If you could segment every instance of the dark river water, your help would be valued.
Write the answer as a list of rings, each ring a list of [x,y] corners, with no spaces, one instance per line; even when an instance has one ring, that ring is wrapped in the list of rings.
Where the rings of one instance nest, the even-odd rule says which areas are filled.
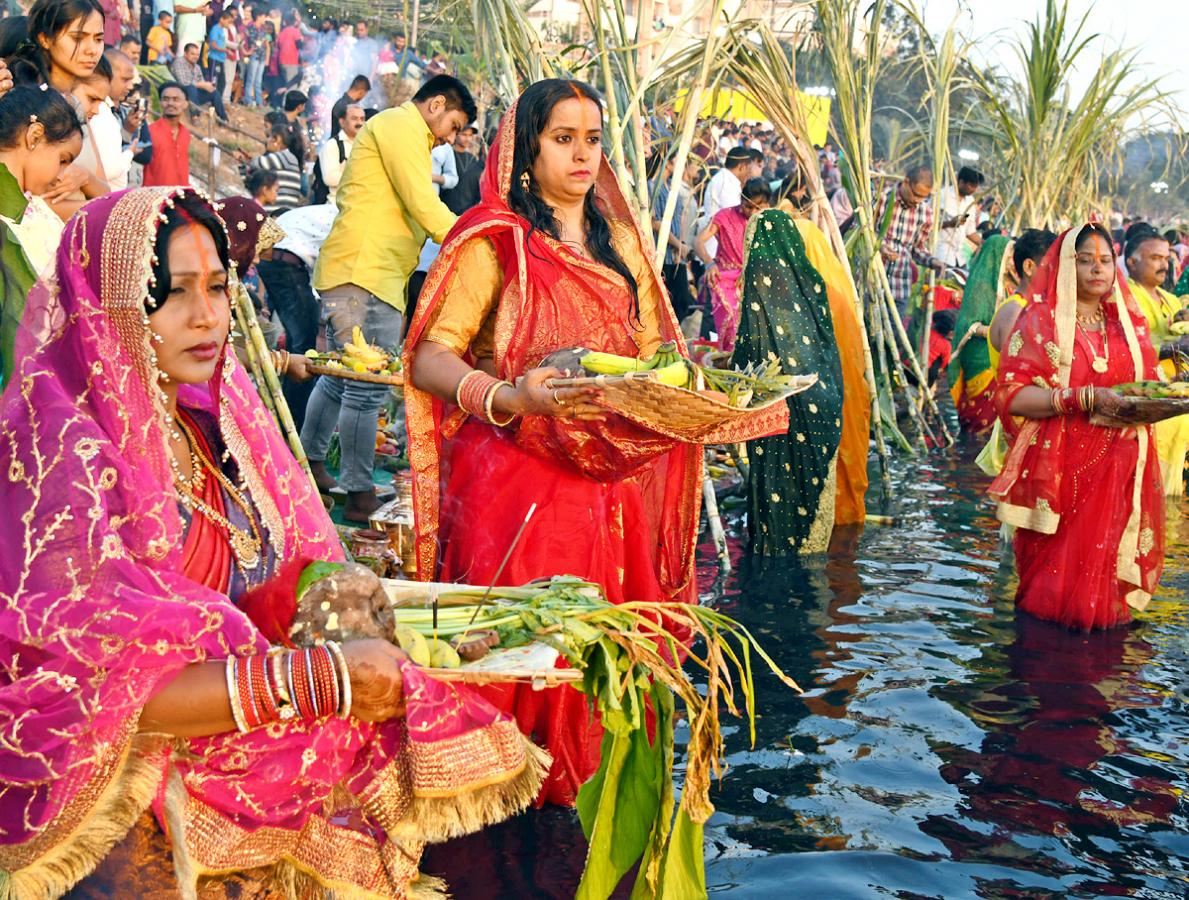
[[[805,692],[798,697],[767,675],[757,676],[760,716],[754,750],[738,723],[726,721],[729,771],[712,796],[718,810],[706,826],[707,882],[712,895],[736,898],[1020,898],[1095,897],[1182,898],[1189,896],[1189,602],[1189,504],[1169,505],[1167,564],[1160,592],[1134,627],[1087,635],[1069,632],[1014,613],[1011,556],[1002,552],[983,477],[972,464],[977,447],[964,446],[951,453],[894,461],[896,525],[836,536],[829,557],[756,570],[739,557],[726,581],[715,586],[712,548],[703,547],[702,596],[749,627]],[[495,829],[428,851],[423,869],[446,877],[457,898],[572,898],[586,850],[576,818],[569,810],[532,811]]]

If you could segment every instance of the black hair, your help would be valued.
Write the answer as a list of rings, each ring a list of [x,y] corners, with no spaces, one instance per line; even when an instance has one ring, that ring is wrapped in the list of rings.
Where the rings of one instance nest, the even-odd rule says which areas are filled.
[[[742,147],[732,147],[728,152],[723,166],[728,169],[732,169],[742,165],[749,164],[751,160],[751,152],[748,148]]]
[[[16,84],[35,84],[48,83],[51,67],[50,53],[38,42],[38,36],[46,36],[52,40],[78,19],[85,19],[95,12],[104,15],[98,0],[36,0],[26,16],[13,17],[0,42],[0,56],[4,57]]]
[[[462,82],[450,75],[437,75],[425,82],[412,98],[415,103],[424,103],[436,96],[441,96],[445,98],[447,108],[462,110],[467,117],[468,124],[477,117],[477,106],[470,92]]]
[[[285,144],[286,148],[290,148],[290,143],[292,135],[291,129],[288,126],[279,124],[273,124],[270,128],[269,133],[266,140],[277,137],[281,138]]]
[[[245,180],[245,188],[250,196],[255,197],[263,190],[275,184],[280,180],[277,171],[257,168],[250,171]]]
[[[755,201],[762,198],[766,203],[771,204],[772,200],[772,192],[767,182],[761,178],[750,178],[742,185],[742,197],[747,200]]]
[[[1109,233],[1100,223],[1091,223],[1084,226],[1078,234],[1075,243],[1075,250],[1080,250],[1089,240],[1093,235],[1097,235],[1103,238],[1111,249],[1112,258],[1115,256],[1115,249]]]
[[[1170,228],[1165,231],[1163,235],[1165,239],[1171,244],[1176,244],[1180,239],[1180,234],[1177,229]]]
[[[172,19],[174,15],[171,11],[163,9],[158,12],[157,18],[159,22],[163,16],[168,16]]]
[[[291,112],[309,101],[306,94],[298,90],[291,90],[286,92],[284,99],[284,112]]]
[[[1149,223],[1142,219],[1137,218],[1131,220],[1124,233],[1124,241],[1128,241],[1137,233],[1141,231],[1155,232],[1155,228]]]
[[[288,25],[293,25],[299,22],[300,17],[296,9],[288,9],[285,13],[282,19],[283,24]]]
[[[184,88],[176,81],[171,80],[162,83],[157,87],[158,98],[161,98],[166,90],[171,88],[175,88],[182,92],[184,96],[185,94]]]
[[[59,92],[26,85],[21,85],[10,90],[0,102],[0,148],[7,149],[15,147],[33,121],[33,117],[43,126],[46,139],[49,143],[54,144],[67,140],[73,135],[82,133],[82,125],[70,102]]]
[[[1024,263],[1028,260],[1039,263],[1056,240],[1057,235],[1046,229],[1026,229],[1015,239],[1013,251],[1013,261],[1017,275],[1020,279],[1024,279]]]
[[[934,177],[932,168],[924,164],[917,164],[908,168],[906,172],[906,179],[911,184],[929,185],[930,187],[934,182]]]
[[[938,333],[943,338],[949,337],[953,333],[956,323],[957,311],[951,308],[938,310],[933,313],[932,326],[932,330]]]
[[[754,148],[748,148],[748,152],[751,162],[762,162],[764,159],[764,155],[761,150]]]
[[[529,223],[526,244],[534,231],[540,230],[556,240],[560,240],[560,233],[553,209],[542,198],[531,171],[540,151],[540,136],[544,131],[554,108],[558,103],[575,98],[593,101],[602,112],[602,98],[594,88],[584,82],[564,79],[545,79],[528,86],[517,103],[509,207]],[[638,324],[640,314],[638,285],[632,272],[613,245],[610,224],[598,205],[593,187],[586,194],[584,202],[584,216],[586,227],[586,247],[594,259],[625,279],[632,298],[632,321]],[[525,174],[529,175],[527,188],[521,181]]]
[[[805,180],[799,166],[793,165],[784,177],[779,190],[779,199],[788,201],[801,210],[809,206],[811,199],[806,189],[803,196],[799,198],[795,196],[806,188]]]
[[[99,79],[108,81],[112,81],[114,75],[112,66],[109,58],[106,52],[101,54],[93,71],[89,79]]]
[[[196,50],[199,50],[199,45],[192,42],[186,44],[183,48],[183,54],[188,53],[192,47]]]
[[[371,91],[371,83],[369,78],[365,75],[360,74],[355,76],[350,84],[349,89],[354,89],[361,86],[365,91]]]
[[[980,186],[985,182],[985,177],[982,173],[970,166],[963,166],[958,171],[956,177],[959,182]]]
[[[174,205],[165,210],[166,218],[157,231],[154,247],[154,262],[152,268],[153,281],[150,285],[146,302],[146,312],[151,313],[161,308],[168,298],[171,287],[171,277],[168,265],[168,249],[170,239],[179,228],[192,223],[204,226],[210,233],[214,241],[220,262],[226,270],[230,271],[229,241],[224,224],[207,202],[193,194],[184,194],[176,199]]]
[[[1155,240],[1170,243],[1167,239],[1153,228],[1136,229],[1127,240],[1124,248],[1123,259],[1129,259],[1133,257],[1144,243]]]

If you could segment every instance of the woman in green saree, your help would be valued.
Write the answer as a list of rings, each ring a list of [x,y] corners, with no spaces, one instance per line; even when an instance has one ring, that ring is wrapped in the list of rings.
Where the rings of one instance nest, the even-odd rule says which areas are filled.
[[[805,245],[791,217],[781,210],[767,210],[753,217],[746,233],[740,325],[732,363],[738,366],[779,360],[784,374],[818,374],[818,382],[808,390],[789,398],[790,422],[789,433],[750,442],[748,489],[749,552],[763,557],[823,552],[827,549],[834,522],[835,468],[842,427],[843,385],[841,365],[825,284],[807,257]]]

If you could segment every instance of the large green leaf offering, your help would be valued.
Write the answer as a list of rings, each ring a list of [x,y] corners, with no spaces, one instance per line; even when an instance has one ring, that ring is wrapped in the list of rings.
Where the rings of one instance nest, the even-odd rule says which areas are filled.
[[[393,612],[397,624],[448,639],[474,629],[498,630],[501,648],[542,641],[556,648],[584,677],[570,687],[581,690],[599,714],[605,731],[599,770],[579,791],[576,807],[590,846],[577,896],[581,900],[605,900],[638,861],[640,865],[631,900],[693,900],[706,894],[703,858],[703,825],[714,810],[708,799],[711,780],[722,775],[723,744],[719,720],[720,709],[747,718],[752,745],[755,740],[755,705],[751,655],[753,650],[786,685],[798,689],[741,624],[707,607],[677,603],[609,603],[597,585],[564,576],[520,587],[435,587],[433,595],[439,604],[436,626],[430,609],[402,602]],[[675,803],[673,780],[675,705],[681,699],[690,733],[681,802]],[[677,660],[700,673],[706,684],[700,691]]]

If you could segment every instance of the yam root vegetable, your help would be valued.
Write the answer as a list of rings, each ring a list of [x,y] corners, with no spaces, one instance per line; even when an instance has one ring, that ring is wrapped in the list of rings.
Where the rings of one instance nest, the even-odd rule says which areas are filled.
[[[377,637],[391,641],[394,625],[392,610],[379,578],[372,570],[360,564],[350,563],[326,576],[313,581],[298,598],[296,614],[289,638],[298,646],[308,646],[320,640],[344,641]]]
[[[538,364],[538,368],[554,367],[568,373],[573,377],[582,377],[590,374],[583,368],[581,360],[590,350],[580,347],[573,347],[569,348],[561,348],[544,357]]]

